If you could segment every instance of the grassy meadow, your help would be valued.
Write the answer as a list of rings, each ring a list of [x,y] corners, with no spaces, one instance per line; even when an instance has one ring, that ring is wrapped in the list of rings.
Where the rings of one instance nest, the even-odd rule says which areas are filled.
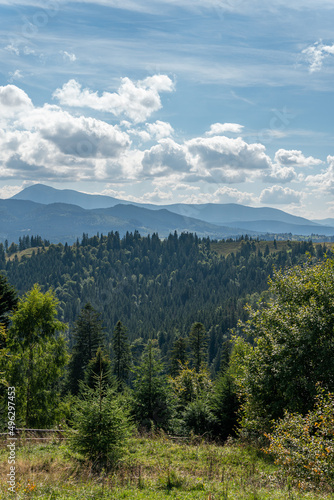
[[[138,436],[131,439],[127,454],[116,470],[109,472],[103,470],[98,474],[94,473],[90,465],[69,454],[65,441],[60,443],[56,440],[41,443],[29,441],[22,441],[16,450],[16,495],[7,491],[6,475],[10,470],[7,462],[8,452],[4,443],[0,450],[1,464],[1,478],[0,491],[2,500],[14,499],[79,500],[107,499],[152,500],[171,499],[188,500],[281,500],[285,499],[304,500],[308,499],[323,500],[334,499],[334,495],[325,491],[312,491],[304,489],[302,484],[292,485],[290,481],[280,477],[279,470],[270,456],[255,448],[231,441],[224,445],[208,443],[194,439],[186,441],[171,439],[164,435],[157,436]]]

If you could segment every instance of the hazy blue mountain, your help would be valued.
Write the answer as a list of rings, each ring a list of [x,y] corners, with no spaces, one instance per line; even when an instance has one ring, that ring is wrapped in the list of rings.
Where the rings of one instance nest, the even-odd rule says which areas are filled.
[[[43,204],[61,203],[72,204],[87,209],[102,208],[106,208],[114,206],[122,201],[109,196],[85,194],[77,191],[68,189],[60,190],[41,184],[36,184],[26,188],[22,191],[12,197],[12,199],[23,200],[28,200]]]
[[[27,200],[8,199],[10,200],[0,200],[0,241],[18,241],[19,237],[28,234],[34,235],[38,234],[44,238],[54,242],[73,243],[77,237],[81,238],[83,233],[87,233],[91,236],[98,232],[106,234],[112,231],[118,231],[122,237],[127,231],[132,232],[137,230],[143,235],[152,234],[156,232],[162,237],[167,236],[175,230],[180,233],[184,231],[195,232],[200,236],[208,236],[214,238],[220,238],[234,236],[242,233],[235,229],[216,226],[205,222],[175,214],[164,209],[153,211],[143,208],[130,205],[118,205],[109,208],[88,210],[75,205],[60,203],[45,205]]]
[[[288,233],[305,236],[316,234],[329,236],[334,235],[334,228],[328,219],[326,224],[291,215],[281,210],[266,207],[257,208],[234,204],[180,204],[164,205],[136,204],[106,196],[85,194],[72,190],[59,190],[40,184],[36,184],[25,189],[9,200],[2,200],[0,204],[0,239],[17,240],[20,235],[28,233],[39,234],[46,239],[72,242],[84,232],[93,235],[97,232],[104,233],[119,231],[121,235],[128,231],[138,230],[143,236],[155,232],[162,236],[166,236],[171,232],[195,232],[200,236],[208,236],[219,239],[244,234],[255,235]]]
[[[86,209],[103,208],[113,207],[118,204],[125,204],[155,210],[165,209],[169,211],[183,216],[197,219],[219,225],[224,225],[228,222],[249,221],[271,221],[275,220],[292,224],[303,225],[317,225],[317,224],[304,218],[295,216],[287,213],[281,210],[266,207],[256,208],[232,203],[228,204],[182,204],[160,205],[132,203],[107,196],[97,195],[92,195],[78,192],[74,190],[60,190],[41,184],[37,184],[24,189],[12,198],[15,199],[28,200],[44,204],[57,203],[67,203],[74,204]]]
[[[327,219],[317,220],[312,221],[314,222],[321,225],[327,226],[334,227],[334,218],[325,218]]]
[[[334,227],[311,224],[293,224],[275,220],[259,220],[257,221],[249,221],[227,222],[226,221],[225,226],[232,228],[238,227],[238,231],[242,228],[244,235],[247,231],[249,235],[251,232],[275,234],[290,234],[304,236],[310,236],[313,234],[328,236],[334,235]]]

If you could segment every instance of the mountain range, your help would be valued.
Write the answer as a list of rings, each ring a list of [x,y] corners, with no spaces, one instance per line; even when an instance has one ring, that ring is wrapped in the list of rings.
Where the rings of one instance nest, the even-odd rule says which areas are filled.
[[[73,242],[85,232],[92,236],[98,232],[106,234],[111,231],[118,231],[121,236],[127,232],[138,230],[143,236],[155,232],[164,237],[175,230],[179,233],[186,231],[196,233],[202,237],[207,236],[218,239],[246,234],[257,237],[268,233],[272,235],[289,233],[293,235],[308,236],[315,234],[330,236],[334,235],[334,227],[333,220],[313,221],[289,214],[281,210],[266,207],[257,208],[236,204],[185,204],[159,205],[135,203],[107,196],[88,194],[73,190],[59,190],[39,183],[24,189],[10,199],[0,200],[0,240],[17,241],[20,236],[28,234],[39,235],[53,242]]]

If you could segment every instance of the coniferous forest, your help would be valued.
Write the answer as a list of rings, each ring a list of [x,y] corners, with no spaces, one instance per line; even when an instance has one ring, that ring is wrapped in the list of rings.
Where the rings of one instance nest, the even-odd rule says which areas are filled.
[[[214,241],[191,234],[172,234],[163,241],[155,234],[143,238],[137,231],[120,238],[117,232],[91,237],[85,235],[73,245],[52,244],[37,237],[20,239],[20,245],[0,246],[1,287],[1,412],[4,418],[8,410],[7,387],[15,388],[15,427],[49,429],[57,427],[65,430],[71,460],[87,460],[96,475],[104,471],[117,471],[129,452],[129,444],[138,432],[159,439],[164,435],[176,439],[197,439],[220,446],[230,439],[249,444],[280,466],[279,474],[294,485],[330,491],[333,487],[333,451],[334,359],[333,336],[334,270],[330,246],[308,242],[275,241],[267,242],[241,236],[240,240]],[[166,489],[187,489],[183,480],[168,474]],[[195,496],[179,498],[205,498]]]

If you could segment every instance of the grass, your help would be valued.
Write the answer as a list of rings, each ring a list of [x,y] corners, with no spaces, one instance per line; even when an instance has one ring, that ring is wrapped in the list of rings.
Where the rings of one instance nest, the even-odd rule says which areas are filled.
[[[8,492],[7,477],[10,468],[7,462],[8,452],[5,446],[0,449],[0,485],[1,499],[6,500],[12,499],[79,500],[107,499],[112,500],[124,499],[135,500],[187,499],[198,500],[304,500],[308,499],[323,500],[334,499],[333,495],[325,492],[305,491],[290,486],[276,477],[277,467],[270,458],[254,448],[233,443],[222,446],[194,441],[189,443],[172,441],[163,434],[154,438],[142,437],[135,437],[131,439],[128,453],[115,471],[95,475],[89,465],[76,459],[69,454],[65,444],[54,442],[39,444],[22,444],[16,448],[16,495]]]

